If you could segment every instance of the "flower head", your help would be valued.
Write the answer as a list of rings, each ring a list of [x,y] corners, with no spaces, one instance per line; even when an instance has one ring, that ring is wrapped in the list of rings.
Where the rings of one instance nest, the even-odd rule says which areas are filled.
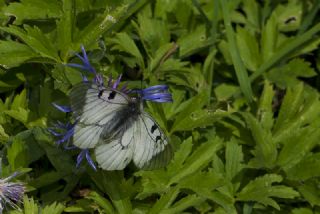
[[[17,209],[19,209],[18,204],[22,203],[23,193],[24,195],[25,189],[25,188],[23,184],[14,182],[8,182],[12,179],[18,175],[20,174],[16,172],[14,173],[8,177],[3,179],[0,179],[0,212],[1,214],[3,210],[6,204],[7,204],[11,207]]]

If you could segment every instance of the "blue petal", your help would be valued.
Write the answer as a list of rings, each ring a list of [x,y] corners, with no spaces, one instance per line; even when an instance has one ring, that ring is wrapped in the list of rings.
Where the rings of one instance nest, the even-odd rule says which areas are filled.
[[[142,90],[144,93],[150,93],[158,91],[166,91],[168,90],[168,86],[166,85],[154,85],[156,86],[152,86]]]
[[[69,106],[65,106],[59,105],[55,103],[52,103],[53,106],[59,110],[63,112],[67,113],[72,111],[70,107]]]
[[[92,159],[91,159],[89,151],[87,149],[86,155],[86,159],[89,165],[96,171],[97,171],[96,167]]]
[[[46,129],[53,135],[57,137],[63,136],[65,134],[59,133],[55,131],[51,128]]]
[[[78,169],[85,155],[85,150],[83,150],[78,154],[77,159],[76,166]]]
[[[93,161],[90,156],[89,150],[87,149],[83,149],[79,154],[77,157],[77,161],[76,165],[77,169],[80,165],[84,157],[86,157],[86,159],[89,165],[96,171],[97,171],[96,167]]]
[[[122,76],[122,74],[120,74],[118,78],[114,83],[112,87],[114,89],[116,89],[118,86],[121,80]]]
[[[171,94],[157,93],[153,94],[143,95],[142,99],[151,101],[156,102],[172,102],[173,100]]]

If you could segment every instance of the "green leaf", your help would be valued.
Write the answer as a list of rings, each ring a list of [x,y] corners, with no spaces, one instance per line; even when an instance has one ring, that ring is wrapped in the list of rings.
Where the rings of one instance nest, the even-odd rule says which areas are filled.
[[[309,78],[317,75],[315,71],[311,68],[311,64],[301,59],[294,59],[289,62],[289,63],[284,65],[284,66],[273,69],[267,75],[270,80],[276,83],[281,87],[294,87],[299,84],[300,80],[298,78],[300,77]]]
[[[111,50],[116,50],[127,53],[131,55],[137,59],[138,65],[142,68],[144,68],[144,61],[139,50],[134,42],[129,36],[127,33],[121,32],[122,33],[117,33],[114,37],[110,39],[111,46],[112,46]]]
[[[247,30],[243,28],[239,27],[238,26],[236,34],[237,44],[237,45],[239,49],[239,53],[244,64],[247,68],[248,70],[252,71],[256,71],[259,66],[261,63],[261,55],[259,50],[259,46],[255,36]]]
[[[313,214],[314,213],[311,209],[307,208],[296,208],[292,210],[291,213],[294,214]]]
[[[29,159],[26,149],[27,151],[26,145],[19,139],[15,139],[10,147],[8,148],[7,152],[7,156],[10,167],[11,165],[11,170],[14,171],[18,169],[18,168],[22,168],[26,167],[28,162],[28,157]]]
[[[301,194],[308,202],[311,206],[319,206],[320,204],[320,195],[318,189],[318,182],[316,181],[310,181],[306,183],[301,183],[301,185],[297,187],[298,190]]]
[[[151,9],[150,5],[147,5],[138,15],[138,23],[133,23],[133,25],[136,29],[138,33],[142,43],[145,49],[149,56],[154,56],[156,51],[162,46],[170,42],[170,32],[168,27],[167,22],[164,21],[160,19],[151,18],[150,11],[151,13]]]
[[[223,185],[224,185],[224,181],[223,176],[212,171],[208,172],[199,172],[192,175],[181,180],[178,185],[181,188],[189,189],[193,191],[201,196],[205,197],[210,194],[210,192]]]
[[[299,196],[299,193],[294,190],[290,187],[282,185],[273,185],[274,182],[278,183],[282,181],[282,177],[280,175],[272,174],[266,174],[265,176],[259,177],[252,181],[243,188],[240,193],[237,194],[237,201],[255,201],[262,204],[266,206],[271,206],[280,211],[280,207],[277,202],[270,197],[283,198],[288,198],[292,199]]]
[[[26,45],[19,43],[11,41],[0,41],[0,63],[3,67],[8,68],[18,66],[23,63],[27,61],[40,56],[39,54],[38,54],[29,47]]]
[[[187,176],[193,173],[194,173],[202,168],[211,161],[215,153],[219,148],[221,145],[222,141],[220,138],[216,137],[217,138],[211,139],[208,142],[204,143],[198,147],[186,161],[184,165],[180,170],[176,171],[172,178],[170,179],[169,183],[172,184],[177,183],[182,179]]]
[[[119,171],[100,171],[96,172],[91,171],[90,173],[91,177],[94,182],[99,188],[101,190],[109,196],[114,206],[118,213],[131,213],[132,211],[132,205],[130,199],[130,197],[134,190],[134,186],[132,184],[132,180],[125,180],[123,176],[123,173]]]
[[[307,156],[303,159],[296,165],[288,170],[287,171],[288,179],[295,180],[306,180],[313,177],[320,177],[320,171],[319,167],[320,161],[320,153],[316,153],[316,154],[309,155]]]
[[[105,198],[100,195],[96,192],[95,191],[91,191],[87,197],[86,195],[86,198],[91,199],[96,202],[99,206],[103,208],[106,213],[115,213],[114,209],[113,208],[111,203]]]
[[[31,198],[27,198],[29,197],[25,195],[23,199],[24,210],[24,214],[38,214],[39,212],[38,206],[37,205],[32,197]]]
[[[69,173],[63,172],[50,171],[45,173],[40,176],[29,182],[29,186],[30,185],[38,189],[42,187],[49,186],[47,185],[53,184],[66,177]]]
[[[46,206],[42,209],[42,213],[51,214],[61,214],[64,210],[65,206],[60,203],[55,202],[51,204]]]
[[[225,156],[226,160],[225,166],[226,178],[227,179],[230,181],[243,169],[244,165],[242,164],[243,160],[243,155],[241,146],[236,143],[238,143],[237,140],[233,139],[231,141],[227,142],[226,147],[226,152]]]
[[[188,157],[192,151],[192,146],[193,146],[191,137],[182,142],[179,149],[175,152],[173,160],[170,163],[167,167],[168,171],[161,170],[147,171],[139,171],[134,174],[138,176],[142,177],[142,183],[143,189],[137,196],[137,198],[142,199],[154,193],[165,193],[167,190],[169,185],[168,185],[170,177],[171,177],[176,174],[177,171],[182,169],[185,162]]]
[[[276,136],[278,131],[279,132],[280,127],[284,126],[288,121],[296,115],[299,111],[304,99],[304,86],[301,82],[300,84],[296,85],[296,87],[290,87],[286,92],[286,94],[282,102],[278,117],[275,124],[274,129],[275,134]]]
[[[5,15],[9,16],[13,16],[12,15],[16,17],[15,24],[19,25],[28,20],[40,20],[52,18],[56,18],[60,17],[61,11],[60,6],[61,8],[61,4],[60,1],[54,0],[43,1],[41,0],[23,0],[20,2],[13,2],[8,5],[3,11]]]
[[[170,133],[172,133],[178,130],[180,126],[184,126],[183,120],[184,120],[186,116],[188,116],[197,109],[201,109],[205,103],[206,100],[205,99],[207,95],[207,93],[206,91],[202,91],[202,92],[188,100],[181,104],[177,110],[177,111],[181,112],[176,116],[176,119],[170,131]]]
[[[222,83],[214,89],[215,95],[219,101],[225,101],[232,97],[234,95],[239,91],[239,87],[234,85]]]
[[[207,38],[206,33],[206,29],[205,25],[200,25],[193,31],[185,35],[180,37],[177,43],[179,46],[179,55],[182,59],[183,58],[187,57],[199,51],[200,50],[210,46],[211,45],[213,45],[213,41],[209,38]]]
[[[195,195],[191,194],[181,199],[175,203],[169,208],[163,209],[161,212],[161,214],[170,214],[181,213],[188,208],[197,206],[204,202],[205,200],[205,198]]]
[[[264,88],[261,97],[259,101],[259,106],[257,114],[261,124],[266,130],[271,130],[273,126],[274,122],[273,116],[273,102],[275,93],[272,85],[267,81],[265,81],[264,86]]]
[[[75,1],[63,0],[62,3],[62,14],[59,21],[58,19],[56,22],[57,28],[57,45],[59,50],[61,51],[60,54],[61,57],[63,62],[66,63],[69,52],[70,50],[71,52],[71,47],[73,40],[75,30],[75,15],[76,17],[75,10]]]
[[[80,50],[80,46],[83,45],[86,47],[91,45],[93,43],[103,34],[110,30],[116,23],[120,21],[123,16],[125,16],[128,11],[129,4],[124,4],[110,11],[106,8],[103,14],[99,15],[88,24],[76,34],[75,33],[74,41],[72,45],[72,49],[75,51]]]
[[[179,125],[175,124],[177,126],[174,126],[174,131],[188,131],[192,130],[196,128],[203,128],[208,126],[212,126],[215,122],[220,120],[224,117],[225,117],[231,114],[230,113],[222,110],[201,109],[193,112],[189,115],[187,116],[183,119],[181,119]]]
[[[298,2],[293,1],[291,2],[290,2],[285,5],[279,4],[277,8],[274,11],[275,15],[277,18],[277,22],[280,31],[288,32],[297,30],[300,26],[303,12],[303,5],[301,2],[297,1]]]
[[[7,27],[0,27],[0,29],[6,32],[14,35],[18,37],[30,47],[35,52],[46,58],[51,59],[51,61],[46,61],[51,63],[53,59],[54,62],[60,62],[60,60],[57,54],[57,50],[56,49],[50,40],[39,28],[35,26],[33,27],[26,25],[24,25],[25,30],[16,26],[11,25],[13,26]]]
[[[0,143],[3,144],[7,143],[7,142],[9,138],[9,136],[5,131],[2,125],[0,123]]]
[[[257,165],[257,167],[260,167],[273,168],[276,160],[277,158],[277,149],[276,144],[273,142],[271,132],[272,131],[264,129],[258,121],[252,114],[248,113],[244,113],[241,115],[243,115],[249,128],[251,131],[252,136],[256,143],[254,153],[255,157],[256,158],[251,161],[253,161],[252,165]]]

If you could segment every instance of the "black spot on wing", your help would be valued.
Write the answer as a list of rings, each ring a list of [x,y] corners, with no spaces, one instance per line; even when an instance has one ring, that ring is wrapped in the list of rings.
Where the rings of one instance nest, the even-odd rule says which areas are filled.
[[[158,135],[155,140],[157,144],[158,140],[161,141],[161,136]]]
[[[113,91],[109,94],[108,99],[109,100],[111,100],[115,98],[116,94],[116,93],[117,92]]]
[[[153,134],[156,129],[158,128],[156,124],[152,124],[154,125],[151,127],[151,133]]]
[[[103,94],[103,90],[101,90],[100,92],[99,90],[98,98],[102,98],[101,97]]]

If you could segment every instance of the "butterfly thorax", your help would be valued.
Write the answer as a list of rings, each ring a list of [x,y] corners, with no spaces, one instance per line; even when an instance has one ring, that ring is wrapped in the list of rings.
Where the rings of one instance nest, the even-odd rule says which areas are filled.
[[[105,133],[102,137],[103,140],[108,139],[117,138],[123,131],[123,129],[128,129],[133,125],[135,121],[137,121],[141,113],[141,107],[139,99],[131,98],[127,105],[124,105],[121,109],[116,112],[114,117],[113,118],[112,124],[109,124],[111,125],[104,128],[106,129],[102,132]]]

